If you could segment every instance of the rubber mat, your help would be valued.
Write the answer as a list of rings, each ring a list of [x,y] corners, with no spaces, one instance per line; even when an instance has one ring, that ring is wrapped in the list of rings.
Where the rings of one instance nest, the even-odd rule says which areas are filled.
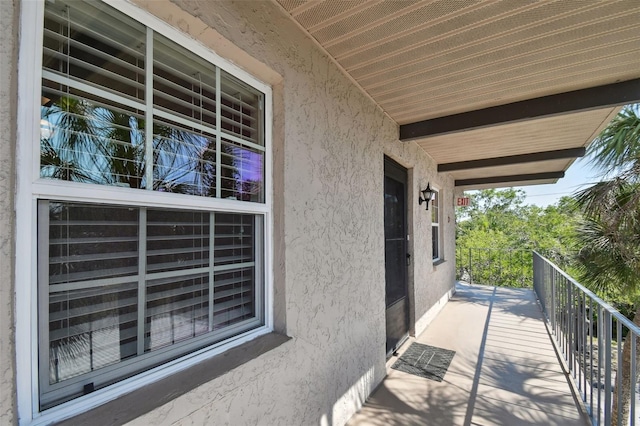
[[[392,368],[401,371],[421,377],[442,382],[452,360],[455,355],[455,351],[445,349],[422,344],[413,342],[409,347],[392,366]]]

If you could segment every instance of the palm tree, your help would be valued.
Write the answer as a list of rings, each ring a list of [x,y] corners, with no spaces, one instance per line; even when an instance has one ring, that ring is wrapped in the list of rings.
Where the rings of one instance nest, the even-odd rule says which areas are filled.
[[[153,185],[153,189],[170,188],[175,192],[191,192],[196,183],[202,178],[196,164],[188,159],[201,158],[201,137],[187,130],[160,123],[153,124],[153,159],[145,159],[144,131],[145,127],[144,119],[135,115],[102,106],[96,106],[90,101],[63,96],[42,107],[42,120],[50,128],[42,133],[40,143],[41,176],[71,181],[140,188]],[[144,182],[147,164],[152,160],[154,167],[154,183]]]
[[[85,168],[83,157],[80,153],[91,152],[97,131],[92,121],[86,118],[94,115],[95,108],[89,103],[70,97],[61,97],[42,107],[42,118],[41,127],[44,123],[45,129],[42,133],[40,142],[41,176],[64,180],[83,182],[93,182],[92,178]]]
[[[633,324],[640,325],[640,105],[631,105],[624,108],[593,142],[589,150],[604,180],[578,193],[576,199],[584,218],[577,232],[578,241],[582,247],[577,259],[583,282],[597,291],[607,294],[616,293],[626,295],[634,305]],[[614,393],[612,425],[620,418],[626,421],[629,416],[631,377],[631,359],[630,342],[634,333],[628,333],[623,346],[623,365],[618,367],[618,374],[622,374],[622,394]],[[617,411],[618,399],[622,399],[622,412]]]

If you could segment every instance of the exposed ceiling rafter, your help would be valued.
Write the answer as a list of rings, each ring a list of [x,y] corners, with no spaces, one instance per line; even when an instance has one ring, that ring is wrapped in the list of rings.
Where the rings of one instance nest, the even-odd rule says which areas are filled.
[[[490,184],[514,182],[533,181],[541,180],[558,179],[563,178],[565,173],[562,171],[557,172],[548,172],[544,173],[528,174],[504,176],[496,176],[479,178],[455,180],[455,187],[464,186],[469,186]]]
[[[640,101],[640,78],[621,82],[551,95],[457,114],[406,124],[400,126],[400,140],[409,141],[430,136],[448,134],[510,123],[526,121],[546,117],[628,104]]]
[[[574,148],[548,151],[526,154],[490,158],[438,164],[438,172],[447,172],[481,168],[508,165],[535,162],[567,158],[575,158],[584,156],[586,151],[585,147]]]

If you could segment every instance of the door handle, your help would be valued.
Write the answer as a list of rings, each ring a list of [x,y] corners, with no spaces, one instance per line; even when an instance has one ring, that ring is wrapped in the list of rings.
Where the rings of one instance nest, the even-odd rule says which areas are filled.
[[[409,266],[410,266],[411,262],[411,255],[410,253],[406,253],[406,265]]]

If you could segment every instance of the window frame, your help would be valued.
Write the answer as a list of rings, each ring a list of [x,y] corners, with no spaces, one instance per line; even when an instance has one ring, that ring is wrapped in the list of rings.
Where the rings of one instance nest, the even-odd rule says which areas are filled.
[[[48,310],[50,301],[47,293],[41,290],[38,295],[40,308],[39,328],[40,384],[39,392],[41,405],[48,404],[60,405],[55,400],[66,398],[90,379],[101,387],[107,387],[102,382],[119,381],[150,369],[169,360],[179,359],[203,348],[208,348],[222,344],[235,336],[250,332],[262,326],[264,311],[263,248],[261,243],[253,247],[255,273],[253,297],[254,316],[217,330],[213,329],[205,333],[193,336],[178,343],[162,346],[148,351],[144,350],[136,355],[88,372],[82,373],[54,383],[50,383],[44,369],[48,367],[50,358],[49,349],[50,339]],[[218,272],[224,273],[225,268],[230,265],[215,266],[211,264],[207,267],[192,269],[176,269],[158,272],[141,270],[135,275],[122,276],[130,282],[145,282],[145,290],[150,290],[147,286],[155,280],[167,278],[177,279],[202,274],[206,271],[209,276],[210,312],[215,310],[214,275]],[[49,257],[39,255],[49,250],[49,244],[39,244],[38,264],[41,269],[39,287],[52,289],[46,281],[49,276]],[[47,225],[49,212],[48,203],[57,201],[39,199],[38,203],[42,220],[39,224],[40,240],[47,240],[50,229]],[[179,209],[170,209],[174,212],[201,213],[209,216],[211,241],[215,239],[214,216],[229,213],[216,211],[198,211]],[[264,218],[260,215],[252,214],[253,222],[253,233],[256,241],[263,241]],[[137,344],[143,344],[145,334],[144,327],[148,309],[138,310],[138,337]],[[138,207],[138,213],[145,209],[145,214],[138,217],[138,226],[147,228],[147,214],[151,209],[145,207]],[[146,251],[145,240],[138,231],[140,257]],[[57,284],[75,287],[79,282],[73,282]],[[91,204],[82,206],[99,208],[105,205]],[[88,279],[79,285],[88,284],[90,289],[92,279]],[[213,322],[216,315],[210,315],[209,320]],[[144,299],[138,299],[138,303],[147,303]],[[118,208],[127,208],[131,206],[118,206]],[[209,261],[214,259],[212,252]],[[70,401],[79,397],[70,397]]]
[[[436,232],[437,238],[436,246],[437,248],[437,255],[434,253],[432,253],[432,262],[437,263],[443,261],[442,250],[442,229],[441,224],[442,220],[441,203],[441,190],[438,188],[433,188],[433,193],[431,201],[432,209],[432,218],[433,218],[434,211],[437,218],[436,223],[432,219],[431,226],[432,231],[431,234],[432,239],[433,240],[434,228],[438,230]],[[432,240],[432,248],[433,248],[433,241]]]
[[[271,87],[225,59],[195,39],[148,12],[124,0],[101,0],[106,4],[115,8],[144,25],[211,63],[264,94],[264,203],[164,193],[155,191],[115,187],[40,178],[40,107],[41,99],[44,2],[21,1],[19,60],[16,160],[16,229],[15,287],[16,363],[18,417],[27,424],[42,424],[70,417],[114,399],[134,389],[167,377],[250,340],[273,331],[273,271],[272,249],[273,245],[272,130],[273,115]],[[39,410],[39,376],[38,371],[39,323],[45,315],[38,315],[38,286],[37,279],[38,229],[37,216],[39,199],[98,204],[125,205],[154,208],[194,210],[252,214],[263,218],[263,238],[258,250],[263,254],[262,277],[263,287],[264,325],[195,351],[91,393],[42,411]]]

